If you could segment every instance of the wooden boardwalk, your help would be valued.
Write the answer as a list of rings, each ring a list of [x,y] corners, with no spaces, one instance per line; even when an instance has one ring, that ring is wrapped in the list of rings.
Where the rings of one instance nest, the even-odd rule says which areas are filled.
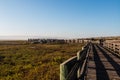
[[[88,68],[87,69],[86,80],[120,80],[120,58],[119,58],[111,53],[111,52],[108,51],[102,47],[98,45],[94,44],[93,43],[89,54],[88,66],[87,66]]]

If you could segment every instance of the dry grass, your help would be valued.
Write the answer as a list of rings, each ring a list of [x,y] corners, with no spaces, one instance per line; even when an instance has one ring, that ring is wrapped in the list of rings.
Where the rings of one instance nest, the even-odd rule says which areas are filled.
[[[64,62],[64,61],[73,56],[77,54],[75,53],[82,48],[80,47],[84,45],[85,44],[28,44],[24,45],[1,45],[0,48],[0,80],[59,80],[59,67],[60,63]]]

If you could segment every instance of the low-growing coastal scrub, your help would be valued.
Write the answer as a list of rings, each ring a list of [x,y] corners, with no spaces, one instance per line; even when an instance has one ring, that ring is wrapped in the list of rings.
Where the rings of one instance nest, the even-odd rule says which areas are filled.
[[[0,45],[0,80],[59,80],[59,65],[66,60],[71,57],[76,55],[76,52],[81,49],[81,47],[85,44],[27,44],[23,45]]]

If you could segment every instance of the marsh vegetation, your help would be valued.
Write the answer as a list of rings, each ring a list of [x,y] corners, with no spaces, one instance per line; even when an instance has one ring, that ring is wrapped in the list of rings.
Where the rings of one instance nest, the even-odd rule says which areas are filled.
[[[59,80],[59,67],[60,63],[64,62],[64,61],[73,56],[75,56],[77,51],[81,49],[81,47],[85,44],[35,44],[15,45],[9,45],[5,44],[7,45],[0,45],[0,80]]]

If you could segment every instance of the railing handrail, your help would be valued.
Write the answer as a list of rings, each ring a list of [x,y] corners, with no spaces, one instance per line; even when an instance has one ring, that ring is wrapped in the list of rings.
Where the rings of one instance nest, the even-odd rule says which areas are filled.
[[[115,43],[105,42],[103,46],[103,47],[107,49],[111,52],[118,56],[119,58],[120,56],[120,44]],[[112,45],[113,44],[115,45]],[[117,45],[117,46],[116,47],[116,45]]]
[[[84,49],[82,51],[80,51],[77,53],[77,57],[75,56],[75,57],[73,57],[64,62],[59,66],[66,65],[67,66],[66,64],[69,63],[69,61],[73,60],[76,57],[77,59],[76,59],[75,64],[73,66],[71,66],[72,68],[70,69],[69,73],[67,73],[68,74],[63,76],[64,78],[62,78],[60,80],[75,80],[76,78],[78,78],[78,73],[77,73],[81,65],[83,66],[83,65],[86,66],[87,60],[88,58],[89,45],[87,44],[86,46],[84,46]],[[62,75],[59,75],[62,76]],[[60,74],[61,74],[61,73]]]
[[[71,60],[75,58],[77,58],[77,56],[74,56],[70,58],[64,62],[59,65],[63,65],[67,63]]]

